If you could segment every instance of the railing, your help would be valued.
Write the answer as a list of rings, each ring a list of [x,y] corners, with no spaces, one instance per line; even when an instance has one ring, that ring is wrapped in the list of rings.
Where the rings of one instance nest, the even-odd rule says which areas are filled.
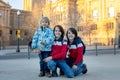
[[[116,44],[115,44],[112,46],[101,46],[96,44],[92,46],[86,46],[86,51],[85,55],[88,54],[92,55],[90,53],[90,52],[94,54],[97,56],[103,53],[108,53],[106,54],[111,53],[115,55],[118,53],[120,53],[120,50]],[[28,60],[29,59],[31,58],[31,53],[36,53],[35,50],[32,50],[29,45],[22,45],[24,46],[20,46],[20,53],[27,53]],[[6,46],[4,50],[5,51],[4,52],[8,53],[6,52],[10,53],[16,53],[16,50],[17,46]],[[0,50],[2,53],[3,50]],[[10,52],[10,51],[11,51],[12,52]],[[91,51],[92,51],[93,52],[91,52]]]
[[[86,49],[87,47],[86,51],[88,52],[89,51],[95,51],[95,55],[97,56],[98,54],[103,53],[107,51],[112,51],[109,53],[113,53],[115,56],[119,50],[120,51],[120,49],[117,47],[119,46],[115,44],[112,46],[100,46],[96,44],[92,46],[87,46]]]

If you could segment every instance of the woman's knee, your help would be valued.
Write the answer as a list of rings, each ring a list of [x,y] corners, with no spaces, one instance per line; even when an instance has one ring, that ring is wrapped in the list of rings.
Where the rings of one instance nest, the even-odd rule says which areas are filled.
[[[74,71],[71,69],[68,68],[64,71],[63,71],[65,75],[69,78],[73,78],[74,76]]]
[[[66,76],[69,78],[73,78],[74,77],[74,73],[68,73]]]
[[[48,68],[52,70],[56,69],[56,63],[52,60],[48,61],[47,64]]]

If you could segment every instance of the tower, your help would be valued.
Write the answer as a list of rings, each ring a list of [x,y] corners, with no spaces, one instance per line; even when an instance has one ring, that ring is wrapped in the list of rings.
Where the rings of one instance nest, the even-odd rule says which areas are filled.
[[[24,10],[31,11],[32,11],[32,1],[34,0],[24,0]]]

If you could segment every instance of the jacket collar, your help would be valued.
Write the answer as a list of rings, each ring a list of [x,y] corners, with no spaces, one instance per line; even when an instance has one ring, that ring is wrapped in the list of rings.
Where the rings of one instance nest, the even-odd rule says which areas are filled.
[[[55,38],[55,41],[61,41],[64,39],[61,37],[57,40]]]
[[[81,41],[81,39],[82,38],[79,37],[75,38],[73,42],[72,43],[72,44],[76,44],[76,43]]]

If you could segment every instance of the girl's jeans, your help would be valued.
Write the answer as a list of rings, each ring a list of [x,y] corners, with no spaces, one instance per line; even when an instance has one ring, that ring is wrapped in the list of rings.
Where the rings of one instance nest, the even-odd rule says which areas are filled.
[[[74,72],[74,76],[76,76],[80,74],[81,72],[82,74],[83,68],[83,62],[80,62],[77,64],[78,68],[77,70],[73,70]],[[66,61],[68,65],[72,68],[72,67],[74,64],[74,62],[68,58],[67,57]]]
[[[50,51],[41,51],[41,53],[39,55],[40,63],[39,61],[40,65],[40,71],[44,73],[49,72],[50,72],[50,71],[47,66],[47,63],[43,61],[43,59],[49,57],[50,53]]]
[[[70,78],[74,77],[74,72],[73,71],[67,64],[64,60],[52,60],[48,61],[48,65],[47,63],[49,69],[55,72],[56,68],[59,67],[64,73],[68,78]]]

